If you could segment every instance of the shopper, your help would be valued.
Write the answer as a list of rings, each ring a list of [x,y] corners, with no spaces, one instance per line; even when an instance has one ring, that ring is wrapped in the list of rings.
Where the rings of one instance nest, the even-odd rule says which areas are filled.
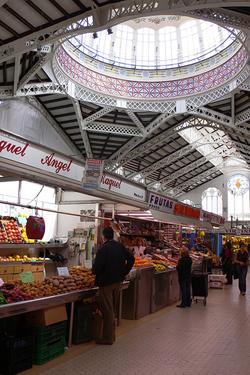
[[[190,256],[189,257],[189,252],[188,248],[184,247],[181,250],[181,257],[178,262],[177,268],[178,274],[178,278],[180,286],[182,298],[182,301],[180,305],[177,305],[177,307],[183,308],[192,306],[191,305],[191,272],[192,260]]]
[[[135,260],[134,256],[120,243],[114,240],[114,231],[110,226],[103,229],[103,244],[97,252],[95,260],[93,265],[92,272],[96,276],[95,285],[100,287],[99,288],[98,304],[103,316],[103,338],[95,341],[97,344],[106,345],[112,345],[115,340],[115,311],[120,289],[121,283],[132,268]]]
[[[226,274],[227,282],[226,284],[232,284],[233,279],[232,278],[232,266],[233,252],[231,243],[228,241],[226,245],[225,257],[224,266],[224,274]]]
[[[246,244],[242,243],[241,244],[240,250],[236,253],[234,262],[237,264],[237,269],[239,277],[239,289],[241,294],[244,295],[245,295],[246,291],[246,278],[248,269],[249,259],[249,255],[248,251],[245,250],[245,245]]]

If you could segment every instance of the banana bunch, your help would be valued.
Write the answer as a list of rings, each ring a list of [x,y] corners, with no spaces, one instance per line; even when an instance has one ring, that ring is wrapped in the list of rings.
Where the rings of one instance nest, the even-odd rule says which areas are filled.
[[[34,243],[35,241],[31,239],[30,240],[27,236],[26,229],[26,227],[25,227],[23,228],[22,228],[21,232],[21,236],[23,240],[27,243]]]

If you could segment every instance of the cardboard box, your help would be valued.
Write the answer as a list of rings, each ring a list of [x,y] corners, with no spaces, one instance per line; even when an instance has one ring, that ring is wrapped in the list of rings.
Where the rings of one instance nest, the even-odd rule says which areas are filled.
[[[92,319],[92,338],[95,339],[102,339],[103,335],[103,317],[97,314],[93,314]]]
[[[26,314],[26,323],[30,325],[42,326],[46,326],[60,322],[68,319],[67,316],[66,305],[64,304],[39,310],[27,313]]]
[[[212,274],[210,275],[208,275],[208,286],[211,288],[219,288],[223,289],[226,281],[226,275],[222,275]]]

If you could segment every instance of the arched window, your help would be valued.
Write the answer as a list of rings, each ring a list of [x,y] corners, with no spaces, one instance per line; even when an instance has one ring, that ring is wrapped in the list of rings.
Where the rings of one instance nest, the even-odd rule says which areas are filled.
[[[181,201],[183,203],[189,205],[193,207],[195,207],[195,206],[194,202],[189,199],[185,199]]]
[[[240,174],[236,174],[229,179],[227,184],[228,194],[228,220],[231,220],[231,216],[235,220],[249,220],[249,181],[246,176]]]
[[[202,193],[202,209],[206,211],[214,213],[222,216],[223,212],[222,207],[222,194],[220,190],[214,187],[210,187]]]

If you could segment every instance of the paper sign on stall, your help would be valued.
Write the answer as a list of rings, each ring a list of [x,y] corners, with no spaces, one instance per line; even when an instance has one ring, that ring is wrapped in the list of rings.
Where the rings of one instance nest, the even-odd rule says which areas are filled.
[[[34,280],[34,278],[31,271],[26,272],[20,273],[19,274],[19,275],[22,281],[22,283],[26,283],[33,282]]]
[[[67,275],[69,275],[69,271],[67,267],[57,267],[58,276]]]

